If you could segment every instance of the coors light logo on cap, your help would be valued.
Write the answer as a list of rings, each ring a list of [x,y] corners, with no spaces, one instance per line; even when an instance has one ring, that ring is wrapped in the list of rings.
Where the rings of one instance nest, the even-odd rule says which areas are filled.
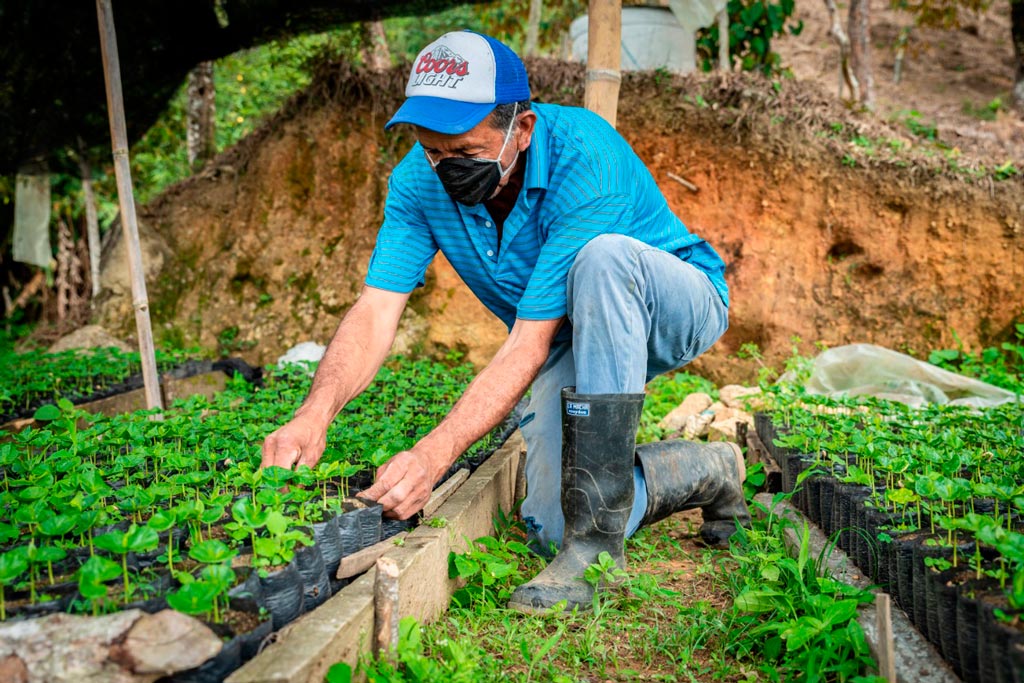
[[[495,103],[495,59],[490,46],[481,35],[463,31],[446,34],[423,49],[419,54],[413,65],[405,92],[406,97],[425,96],[436,97],[464,102]]]

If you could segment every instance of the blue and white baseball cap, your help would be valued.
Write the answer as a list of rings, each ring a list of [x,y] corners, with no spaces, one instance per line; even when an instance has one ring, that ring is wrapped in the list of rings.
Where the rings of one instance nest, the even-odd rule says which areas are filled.
[[[494,38],[467,30],[446,33],[423,49],[414,61],[405,92],[407,99],[386,125],[385,130],[399,123],[414,124],[440,133],[459,134],[474,128],[498,105],[531,99],[525,67],[519,57],[508,47]]]

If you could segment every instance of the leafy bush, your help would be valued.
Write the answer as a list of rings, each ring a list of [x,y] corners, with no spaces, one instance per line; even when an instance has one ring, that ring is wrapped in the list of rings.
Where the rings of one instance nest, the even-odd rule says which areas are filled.
[[[803,30],[803,21],[791,22],[795,7],[795,0],[781,0],[776,3],[769,0],[729,0],[727,7],[729,18],[729,46],[731,62],[745,71],[759,71],[768,77],[782,70],[781,57],[771,49],[771,40],[785,33],[798,36]],[[697,49],[703,70],[709,71],[717,65],[720,38],[718,26],[716,24],[699,32],[697,38]]]

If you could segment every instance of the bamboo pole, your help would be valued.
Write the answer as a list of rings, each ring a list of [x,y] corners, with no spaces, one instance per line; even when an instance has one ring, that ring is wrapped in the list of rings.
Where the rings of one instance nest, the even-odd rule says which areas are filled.
[[[621,80],[620,68],[621,62],[621,0],[590,0],[588,16],[588,52],[585,94],[585,107],[603,117],[614,127],[616,123],[618,98]]]
[[[133,193],[129,161],[125,117],[116,37],[111,0],[96,0],[113,154],[123,233],[128,254],[128,262],[139,343],[139,349],[148,408],[163,409],[155,358],[155,353]]]

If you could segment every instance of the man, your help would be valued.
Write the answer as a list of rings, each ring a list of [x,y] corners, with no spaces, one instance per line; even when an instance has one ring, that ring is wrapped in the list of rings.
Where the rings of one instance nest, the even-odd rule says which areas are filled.
[[[568,609],[589,609],[594,591],[582,578],[585,569],[605,550],[624,568],[623,539],[641,526],[683,509],[704,508],[703,535],[719,542],[749,518],[742,494],[743,462],[736,446],[675,441],[636,447],[635,440],[647,380],[685,365],[708,348],[727,328],[728,298],[721,258],[672,214],[649,172],[621,136],[601,118],[583,109],[531,103],[525,67],[508,47],[487,36],[463,30],[446,34],[423,49],[414,63],[406,89],[406,101],[387,125],[412,124],[418,141],[391,174],[384,217],[361,296],[342,321],[317,371],[310,394],[293,419],[265,440],[262,465],[314,465],[324,449],[327,426],[344,405],[368,386],[390,350],[403,308],[436,252],[441,250],[469,287],[510,329],[509,337],[443,421],[410,450],[394,455],[363,495],[381,503],[389,516],[405,519],[422,509],[435,483],[464,450],[501,422],[532,383],[531,399],[521,426],[527,445],[527,495],[521,511],[536,549],[562,544],[557,557],[532,581],[517,589],[510,606],[523,611],[543,611],[564,600]]]

